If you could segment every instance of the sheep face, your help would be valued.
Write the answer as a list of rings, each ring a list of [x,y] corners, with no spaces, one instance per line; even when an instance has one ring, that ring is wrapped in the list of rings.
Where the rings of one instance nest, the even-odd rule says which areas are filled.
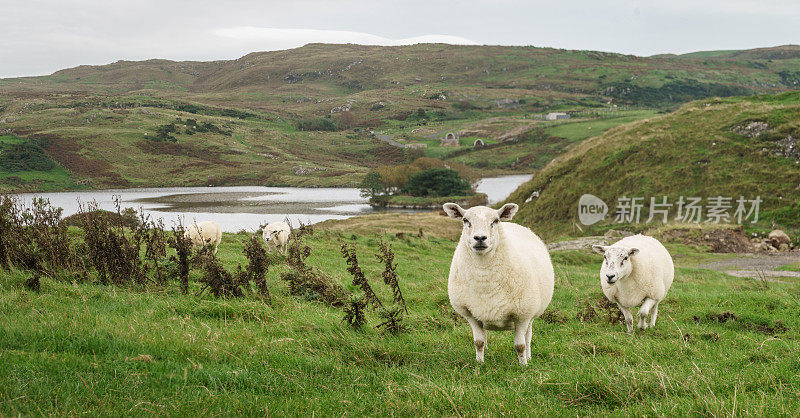
[[[593,245],[593,250],[604,255],[604,260],[601,269],[601,280],[605,281],[609,284],[613,284],[629,275],[632,270],[632,262],[631,257],[640,251],[636,248],[631,248],[619,246],[609,246]]]
[[[264,230],[263,234],[263,239],[267,242],[269,242],[277,239],[279,231],[275,230],[270,231]]]
[[[477,206],[466,210],[454,203],[447,203],[442,207],[448,215],[453,219],[461,221],[463,225],[461,240],[470,250],[477,254],[486,254],[492,252],[500,240],[501,221],[509,221],[518,210],[517,204],[507,204],[498,210],[483,206]]]

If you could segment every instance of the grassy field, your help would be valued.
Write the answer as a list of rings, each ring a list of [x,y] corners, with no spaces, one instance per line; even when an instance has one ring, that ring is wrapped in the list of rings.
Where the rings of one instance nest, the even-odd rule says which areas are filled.
[[[607,130],[617,126],[654,116],[657,112],[653,110],[619,110],[621,111],[605,112],[596,117],[552,122],[541,121],[531,126],[531,130],[537,127],[543,128],[544,137],[512,143],[502,147],[474,151],[447,159],[483,169],[510,170],[517,172],[532,171],[540,169],[546,165],[554,158],[564,153],[571,146],[581,142],[591,137],[600,135]]]
[[[287,268],[278,258],[267,276],[274,300],[271,307],[253,298],[225,299],[181,294],[174,288],[149,291],[73,283],[68,279],[43,279],[40,294],[23,287],[28,272],[2,271],[0,282],[0,415],[262,415],[443,415],[454,416],[521,415],[785,415],[800,415],[800,320],[798,313],[800,282],[771,283],[735,278],[680,263],[673,287],[661,306],[657,328],[629,335],[596,304],[602,299],[597,277],[601,256],[580,252],[555,253],[556,290],[546,318],[535,321],[530,367],[518,367],[510,332],[490,332],[485,365],[475,364],[469,326],[450,309],[445,282],[454,246],[452,230],[440,234],[442,219],[436,215],[420,215],[423,237],[406,234],[398,239],[394,232],[417,233],[414,215],[401,215],[387,226],[376,217],[325,223],[307,241],[313,250],[309,262],[343,283],[351,282],[338,249],[339,240],[356,243],[362,267],[382,298],[391,298],[377,276],[381,269],[372,255],[380,230],[392,231],[385,237],[395,249],[401,286],[408,304],[407,331],[395,337],[374,328],[377,316],[370,312],[368,326],[355,331],[342,322],[342,311],[289,295],[278,275]],[[245,261],[240,249],[247,235],[224,234],[219,256],[229,269]],[[709,254],[697,254],[697,259],[712,259]]]

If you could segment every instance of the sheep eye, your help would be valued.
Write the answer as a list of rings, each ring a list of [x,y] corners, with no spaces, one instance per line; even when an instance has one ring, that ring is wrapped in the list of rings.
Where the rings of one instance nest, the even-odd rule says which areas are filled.
[[[492,225],[495,225],[499,223],[499,219],[495,219],[492,223]]]
[[[463,223],[467,226],[468,226],[472,225],[470,223],[467,219],[463,219]]]

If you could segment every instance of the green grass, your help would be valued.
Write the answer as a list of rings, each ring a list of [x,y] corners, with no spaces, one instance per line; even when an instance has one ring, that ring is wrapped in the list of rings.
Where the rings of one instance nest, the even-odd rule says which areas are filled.
[[[778,270],[787,271],[800,272],[800,263],[793,263],[795,264],[791,264],[779,267]]]
[[[779,148],[777,141],[793,134],[800,120],[800,96],[796,92],[777,95],[704,100],[690,103],[671,113],[610,129],[598,137],[578,144],[539,172],[510,196],[508,200],[522,205],[517,220],[549,237],[577,231],[572,224],[577,221],[577,204],[581,195],[589,193],[599,197],[609,206],[610,215],[605,221],[584,229],[584,233],[591,234],[613,223],[617,199],[624,196],[645,198],[649,206],[649,197],[669,196],[669,202],[676,203],[679,197],[730,197],[735,202],[741,195],[751,200],[760,195],[760,227],[767,227],[772,222],[787,228],[797,228],[799,191],[796,186],[800,180],[800,165],[796,164],[796,159],[775,155]],[[751,138],[735,133],[732,128],[754,120],[772,120],[771,131],[756,138]],[[540,196],[526,203],[534,191],[540,191]],[[673,207],[669,219],[677,215],[677,207]],[[642,211],[643,220],[647,219],[648,207]]]
[[[545,134],[550,138],[524,141],[497,148],[478,150],[448,159],[483,169],[498,170],[513,173],[541,169],[554,158],[564,153],[570,146],[602,133],[611,128],[654,116],[657,112],[653,110],[620,110],[611,112],[602,112],[596,118],[582,119],[573,119],[554,122],[539,122],[538,126],[543,127]]]
[[[452,313],[446,293],[446,278],[455,242],[433,237],[400,239],[387,236],[397,253],[398,271],[410,311],[407,333],[393,337],[375,329],[375,315],[361,332],[343,325],[341,311],[292,297],[278,277],[284,265],[273,266],[268,277],[275,303],[270,307],[250,298],[227,300],[179,295],[174,288],[150,293],[43,278],[41,294],[26,290],[22,284],[28,272],[3,272],[0,281],[0,415],[304,415],[562,415],[795,415],[800,413],[800,319],[797,315],[799,282],[762,284],[713,272],[681,267],[667,299],[660,306],[659,324],[653,329],[631,335],[603,319],[583,323],[574,318],[587,302],[601,298],[597,278],[600,256],[575,252],[554,254],[557,287],[550,307],[565,323],[534,322],[533,357],[528,369],[517,366],[510,332],[490,332],[485,365],[475,364],[469,327]],[[342,282],[350,281],[339,253],[337,239],[356,240],[363,270],[375,283],[380,270],[371,254],[378,237],[319,231],[308,240],[313,250],[310,262]],[[240,251],[245,235],[225,234],[219,255],[229,269],[244,261]],[[732,311],[739,319],[722,323],[707,318],[709,314]],[[772,336],[759,331],[758,326],[775,326],[779,320],[787,329]],[[383,297],[389,297],[384,286],[375,284]]]
[[[430,207],[438,210],[444,203],[453,202],[469,203],[469,206],[473,206],[486,203],[486,196],[483,194],[475,194],[473,195],[454,196],[432,197],[428,197],[404,195],[393,195],[389,197],[388,203],[389,207],[393,205],[415,207]]]
[[[611,128],[643,119],[655,116],[656,112],[652,110],[631,110],[625,111],[604,112],[600,118],[586,120],[558,123],[546,128],[545,131],[548,135],[552,136],[568,138],[571,143],[579,142],[594,136],[600,135],[605,131]]]
[[[10,171],[0,168],[0,191],[16,190],[17,191],[29,190],[34,191],[46,191],[69,190],[82,188],[60,164],[55,163],[53,167],[48,170],[38,170]],[[25,139],[10,135],[0,136],[0,146],[25,143]]]

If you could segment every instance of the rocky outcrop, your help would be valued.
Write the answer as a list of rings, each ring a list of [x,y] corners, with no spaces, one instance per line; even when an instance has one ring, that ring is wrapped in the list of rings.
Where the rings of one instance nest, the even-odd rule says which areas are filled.
[[[761,121],[750,121],[740,125],[736,126],[732,128],[733,132],[745,136],[749,138],[754,138],[758,136],[762,133],[767,131],[771,129],[769,125],[765,122]]]

